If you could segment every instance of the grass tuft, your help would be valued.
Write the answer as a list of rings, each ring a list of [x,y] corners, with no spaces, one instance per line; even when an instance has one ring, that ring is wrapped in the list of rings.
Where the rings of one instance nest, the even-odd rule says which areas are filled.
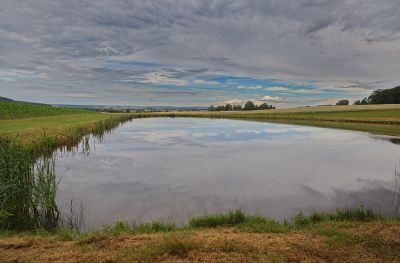
[[[238,225],[245,222],[246,218],[246,216],[243,211],[239,210],[234,210],[236,211],[232,211],[227,214],[222,214],[206,215],[198,217],[192,218],[189,222],[189,226],[197,228],[198,227],[207,227],[228,226],[233,226]]]
[[[155,222],[140,224],[138,225],[133,227],[134,232],[138,234],[146,234],[164,232],[169,232],[173,231],[177,229],[176,225],[173,223],[162,223],[158,221],[153,221]]]
[[[314,212],[309,215],[305,215],[301,212],[295,216],[293,220],[293,224],[297,227],[303,227],[308,225],[326,221],[349,221],[366,222],[385,218],[379,214],[374,212],[370,209],[366,209],[362,206],[357,207],[340,209],[330,212]]]

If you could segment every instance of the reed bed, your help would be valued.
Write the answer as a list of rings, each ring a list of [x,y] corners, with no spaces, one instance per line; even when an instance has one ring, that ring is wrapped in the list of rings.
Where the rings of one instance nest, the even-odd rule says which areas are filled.
[[[81,141],[84,146],[88,147],[88,140],[86,135],[91,134],[100,140],[105,134],[110,132],[124,122],[132,119],[132,115],[117,115],[108,119],[86,126],[68,130],[60,136],[49,136],[43,135],[42,139],[35,143],[27,145],[22,143],[17,139],[5,138],[7,137],[0,138],[0,228],[4,229],[21,231],[39,229],[54,230],[59,226],[61,218],[56,203],[56,197],[58,181],[55,172],[55,158],[53,154],[54,151],[61,148],[70,151],[77,147]]]

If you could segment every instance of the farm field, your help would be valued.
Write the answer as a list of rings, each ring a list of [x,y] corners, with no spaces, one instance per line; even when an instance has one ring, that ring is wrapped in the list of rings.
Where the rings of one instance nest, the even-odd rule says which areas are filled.
[[[78,114],[87,114],[89,111],[78,109],[64,108],[54,107],[49,105],[36,103],[20,102],[0,102],[0,120],[6,120],[26,118],[36,117],[53,116],[61,115]]]
[[[90,130],[94,127],[96,123],[108,121],[107,120],[127,117],[129,115],[123,114],[117,114],[103,113],[78,109],[59,108],[46,105],[40,104],[13,102],[0,102],[0,137],[13,139],[17,140],[23,144],[32,144],[41,140],[44,136],[56,139],[63,140],[70,134],[75,133],[78,129],[83,130],[85,129]]]
[[[358,106],[323,106],[289,109],[230,112],[210,112],[206,111],[194,112],[165,112],[133,113],[132,116],[140,118],[143,117],[190,117],[213,118],[242,119],[258,121],[264,121],[322,127],[356,130],[391,135],[400,135],[400,105],[360,105]],[[24,143],[31,143],[46,134],[48,136],[59,136],[69,129],[85,126],[88,127],[99,121],[103,121],[111,117],[120,116],[127,116],[127,114],[115,114],[95,112],[86,110],[75,109],[57,108],[46,105],[14,102],[2,102],[0,105],[0,136],[16,137],[21,138]]]

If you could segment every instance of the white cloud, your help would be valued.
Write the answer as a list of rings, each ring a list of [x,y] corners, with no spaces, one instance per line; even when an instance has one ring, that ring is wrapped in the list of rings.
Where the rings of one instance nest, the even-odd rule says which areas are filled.
[[[264,101],[280,102],[285,101],[285,98],[279,97],[265,96],[259,100]]]
[[[217,102],[216,105],[224,105],[228,104],[235,105],[241,105],[245,104],[246,100],[234,98],[235,99],[229,99]]]
[[[261,85],[249,86],[240,85],[236,88],[240,89],[251,90],[256,90],[265,89],[265,87]]]
[[[302,94],[317,94],[322,93],[322,91],[315,89],[292,89],[286,92],[289,92],[287,93]]]
[[[265,90],[270,91],[285,91],[290,90],[286,87],[278,86],[272,86],[274,87],[269,87],[265,88]]]
[[[166,74],[161,73],[157,72],[152,72],[144,75],[144,80],[139,80],[136,82],[140,83],[147,84],[163,84],[167,85],[170,84],[179,86],[183,86],[188,85],[189,82],[186,80],[182,79],[172,78]]]
[[[195,84],[201,84],[215,86],[220,84],[219,82],[215,81],[209,81],[197,79],[192,82]]]

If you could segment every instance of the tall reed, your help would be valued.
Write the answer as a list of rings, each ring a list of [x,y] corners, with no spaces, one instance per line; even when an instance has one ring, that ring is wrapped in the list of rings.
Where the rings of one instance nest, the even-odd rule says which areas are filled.
[[[71,150],[82,142],[85,148],[89,148],[88,139],[85,135],[92,134],[96,137],[101,139],[104,135],[117,127],[124,122],[133,119],[132,115],[118,115],[109,118],[109,119],[82,127],[72,129],[57,137],[49,137],[44,134],[41,140],[32,145],[23,145],[16,139],[0,138],[0,229],[15,230],[25,230],[40,229],[52,230],[58,227],[61,222],[60,215],[56,202],[56,198],[58,181],[55,171],[55,159],[53,152],[58,149],[65,147],[65,150]]]
[[[56,226],[59,214],[55,201],[55,197],[57,184],[54,169],[54,158],[42,157],[36,162],[34,157],[35,155],[33,149],[27,149],[13,141],[6,139],[0,139],[0,227],[7,229],[20,230],[40,228],[50,229]]]

